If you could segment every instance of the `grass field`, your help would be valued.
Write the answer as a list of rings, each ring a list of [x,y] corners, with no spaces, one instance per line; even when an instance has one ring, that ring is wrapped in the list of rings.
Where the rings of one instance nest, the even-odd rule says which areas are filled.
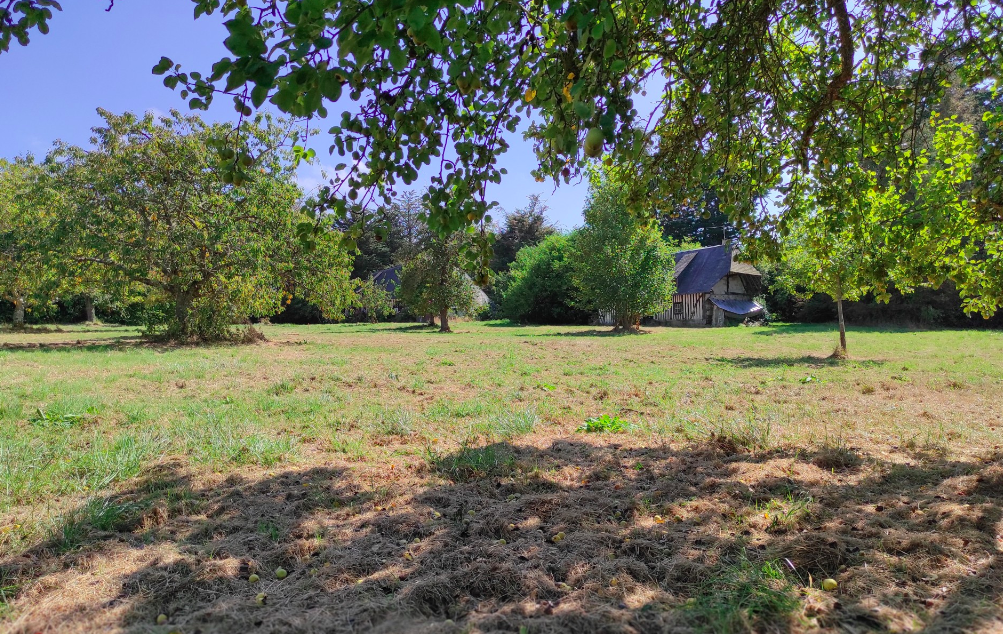
[[[643,335],[611,336],[584,327],[519,327],[489,322],[458,324],[452,336],[402,324],[264,327],[268,342],[247,346],[173,347],[144,342],[129,328],[89,326],[0,335],[0,632],[520,632],[1003,632],[1003,332],[854,330],[849,333],[851,360],[826,360],[836,341],[831,327],[652,329]],[[819,589],[826,577],[839,581],[835,592]]]

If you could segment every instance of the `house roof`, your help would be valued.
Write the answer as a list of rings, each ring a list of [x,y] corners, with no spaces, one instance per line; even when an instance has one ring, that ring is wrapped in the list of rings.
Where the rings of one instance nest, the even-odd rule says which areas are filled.
[[[711,297],[710,301],[723,310],[728,313],[740,316],[753,315],[762,311],[764,308],[754,301],[736,300],[728,300]]]
[[[378,271],[372,275],[372,281],[383,288],[389,293],[393,294],[400,283],[400,273],[402,268],[401,264],[396,266]]]
[[[686,251],[682,251],[675,254],[676,261],[675,274],[677,289],[676,294],[693,294],[710,292],[716,283],[730,273],[758,276],[762,275],[750,264],[733,261],[731,253],[723,244]]]

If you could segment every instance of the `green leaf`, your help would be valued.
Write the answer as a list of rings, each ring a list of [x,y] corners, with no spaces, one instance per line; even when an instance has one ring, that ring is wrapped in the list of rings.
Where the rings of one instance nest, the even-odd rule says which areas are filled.
[[[427,23],[427,17],[423,8],[416,3],[412,8],[408,15],[407,21],[409,26],[416,31],[420,31]]]
[[[160,61],[152,68],[152,73],[156,75],[162,75],[168,71],[173,65],[173,61],[166,57],[162,57]]]
[[[590,119],[594,113],[594,105],[589,102],[575,101],[573,105],[575,113],[582,119]]]
[[[407,57],[404,51],[398,48],[390,51],[389,60],[394,71],[399,72],[403,70],[407,63]]]
[[[269,91],[268,87],[261,85],[257,85],[252,90],[250,94],[251,101],[255,108],[260,107],[266,99]]]

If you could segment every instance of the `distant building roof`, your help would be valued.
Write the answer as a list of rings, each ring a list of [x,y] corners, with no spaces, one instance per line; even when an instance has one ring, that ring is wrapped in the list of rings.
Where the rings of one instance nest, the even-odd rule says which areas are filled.
[[[400,283],[400,273],[402,268],[401,264],[396,266],[376,272],[372,276],[372,281],[386,290],[388,293],[393,294]]]
[[[758,276],[762,275],[752,265],[734,261],[731,252],[723,244],[676,253],[675,275],[678,294],[693,294],[710,292],[716,283],[730,273]]]

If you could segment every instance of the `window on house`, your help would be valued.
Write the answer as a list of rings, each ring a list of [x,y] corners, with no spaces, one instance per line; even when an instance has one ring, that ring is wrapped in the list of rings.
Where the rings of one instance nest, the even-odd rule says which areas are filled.
[[[683,315],[683,304],[681,300],[673,300],[673,315]]]

